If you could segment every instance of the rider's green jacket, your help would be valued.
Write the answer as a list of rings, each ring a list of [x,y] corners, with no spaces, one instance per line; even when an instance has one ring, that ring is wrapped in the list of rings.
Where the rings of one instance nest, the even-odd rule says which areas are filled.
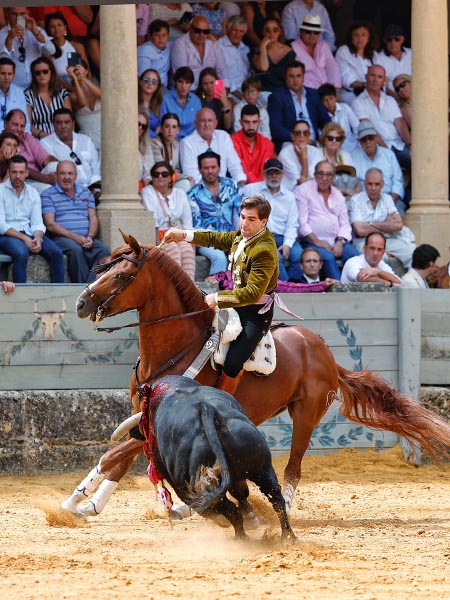
[[[195,231],[192,243],[202,246],[215,248],[229,253],[229,268],[232,274],[234,290],[218,291],[218,307],[222,309],[249,305],[258,303],[264,294],[271,292],[275,289],[279,274],[279,259],[275,240],[269,229],[265,228],[260,232],[246,241],[244,248],[235,261],[234,255],[240,242],[243,238],[240,231],[227,232]]]

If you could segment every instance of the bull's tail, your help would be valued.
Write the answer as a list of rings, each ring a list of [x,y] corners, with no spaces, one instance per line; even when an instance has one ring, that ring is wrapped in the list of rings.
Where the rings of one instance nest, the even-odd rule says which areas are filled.
[[[408,398],[401,395],[385,381],[375,374],[368,371],[352,372],[338,365],[339,385],[343,400],[340,412],[343,416],[355,422],[374,428],[387,430],[396,433],[411,442],[418,442],[435,459],[450,457],[450,426],[431,411]]]
[[[215,410],[212,406],[202,403],[200,409],[200,416],[204,431],[211,448],[217,459],[216,463],[213,467],[201,466],[196,474],[196,478],[191,487],[189,506],[194,510],[200,514],[212,505],[225,494],[231,482],[229,469],[222,443],[218,435],[216,427],[216,420],[218,417]]]

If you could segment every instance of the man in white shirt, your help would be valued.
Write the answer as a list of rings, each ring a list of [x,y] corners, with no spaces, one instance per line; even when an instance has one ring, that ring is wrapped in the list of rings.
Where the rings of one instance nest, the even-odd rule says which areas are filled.
[[[26,115],[26,122],[25,131],[31,134],[31,129],[28,114],[27,106],[24,91],[16,85],[12,83],[15,76],[16,67],[14,61],[7,57],[0,57],[0,132],[4,130],[5,125],[4,121],[7,114],[14,109],[19,109]]]
[[[282,184],[283,174],[283,165],[277,158],[271,158],[264,163],[264,181],[254,183],[246,185],[243,191],[245,197],[261,195],[268,200],[271,206],[271,211],[267,226],[274,236],[277,246],[279,257],[279,279],[284,282],[291,279],[300,280],[302,274],[299,265],[302,248],[296,239],[298,226],[298,214],[295,195]]]
[[[405,273],[401,279],[401,287],[425,289],[429,288],[427,279],[436,269],[435,262],[440,255],[437,249],[428,244],[419,245],[414,251],[412,258],[412,267]]]
[[[342,272],[341,283],[360,282],[369,282],[382,283],[391,287],[400,286],[400,280],[395,274],[389,265],[382,260],[386,249],[386,239],[382,233],[372,232],[366,237],[363,254],[350,258],[345,264]]]
[[[385,69],[380,65],[371,65],[366,74],[366,89],[352,102],[352,108],[358,118],[362,121],[371,121],[378,133],[378,143],[382,146],[392,149],[396,155],[401,166],[410,170],[411,165],[410,152],[411,134],[396,101],[382,91],[386,81]]]
[[[74,128],[75,123],[73,114],[69,109],[63,108],[55,110],[53,118],[54,133],[42,139],[40,143],[45,150],[59,161],[65,160],[75,162],[77,169],[77,183],[84,187],[89,187],[93,192],[93,188],[100,187],[101,178],[100,167],[100,161],[97,149],[89,136],[82,134],[75,133]],[[55,171],[57,164],[55,163]]]
[[[53,55],[56,50],[54,45],[43,29],[37,26],[36,21],[28,15],[28,8],[21,6],[8,7],[8,16],[9,24],[0,30],[0,55],[6,56],[12,59],[16,65],[16,69],[15,84],[24,90],[31,84],[31,71],[30,66],[33,61],[44,54]]]
[[[242,41],[247,31],[247,21],[241,15],[231,17],[227,24],[227,35],[219,38],[218,43],[222,51],[226,66],[226,78],[229,84],[229,89],[232,95],[239,100],[243,99],[242,89],[241,91],[243,81],[250,75],[250,67],[248,55],[250,50]]]
[[[213,110],[208,108],[204,108],[198,111],[195,122],[196,131],[181,140],[180,149],[180,155],[183,173],[187,176],[192,177],[197,184],[201,179],[201,175],[198,168],[198,156],[209,150],[212,150],[221,156],[220,176],[225,177],[228,170],[233,179],[241,185],[246,183],[247,177],[243,169],[238,155],[229,134],[224,131],[216,129],[218,122],[215,114]]]

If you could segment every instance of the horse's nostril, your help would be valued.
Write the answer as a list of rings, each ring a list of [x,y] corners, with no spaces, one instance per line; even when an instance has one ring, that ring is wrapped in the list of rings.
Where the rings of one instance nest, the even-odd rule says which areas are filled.
[[[81,299],[80,298],[77,302],[76,309],[79,310],[85,307],[85,301]]]

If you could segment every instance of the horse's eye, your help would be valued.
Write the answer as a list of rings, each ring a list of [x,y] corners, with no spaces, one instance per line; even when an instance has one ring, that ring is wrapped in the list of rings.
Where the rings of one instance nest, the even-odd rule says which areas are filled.
[[[119,272],[114,275],[114,280],[120,280],[118,281],[125,279],[126,276],[123,272]]]

